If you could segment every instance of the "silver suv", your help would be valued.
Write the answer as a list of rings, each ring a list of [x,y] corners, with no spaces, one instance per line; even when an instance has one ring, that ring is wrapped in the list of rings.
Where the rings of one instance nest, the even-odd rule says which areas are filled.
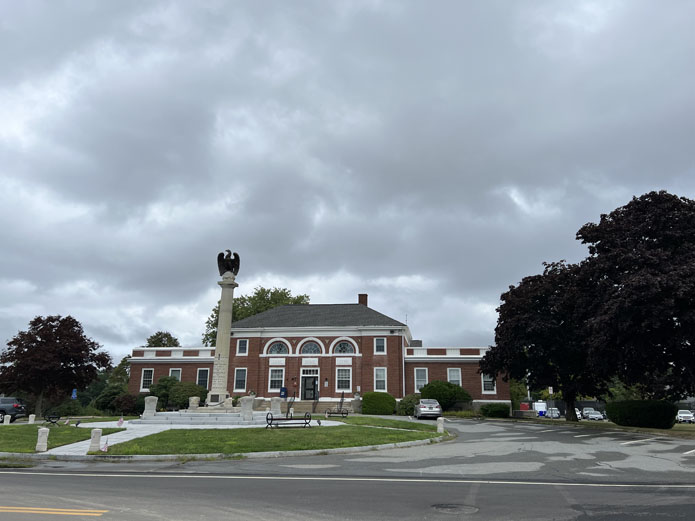
[[[14,422],[17,418],[26,416],[26,407],[24,403],[20,398],[10,397],[0,397],[0,423],[4,421],[4,415],[10,415],[10,422]]]

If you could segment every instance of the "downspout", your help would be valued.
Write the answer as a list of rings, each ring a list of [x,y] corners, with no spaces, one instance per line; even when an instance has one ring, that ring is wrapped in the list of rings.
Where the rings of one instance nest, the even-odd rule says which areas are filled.
[[[404,337],[404,333],[402,329],[401,331],[401,335],[402,351],[401,355],[402,359],[402,397],[406,396],[405,391],[406,387],[405,378],[406,380],[405,367],[405,352]]]

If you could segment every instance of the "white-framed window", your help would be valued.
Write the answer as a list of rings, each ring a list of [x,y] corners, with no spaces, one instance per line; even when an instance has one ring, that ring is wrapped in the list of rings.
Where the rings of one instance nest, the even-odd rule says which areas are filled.
[[[148,392],[153,383],[154,368],[143,368],[142,371],[140,391]]]
[[[448,382],[456,385],[460,386],[462,385],[461,374],[461,368],[447,368],[447,376]]]
[[[235,353],[239,356],[246,356],[248,353],[248,340],[246,339],[238,339],[237,342],[237,353]]]
[[[496,394],[496,381],[494,377],[490,375],[481,374],[482,384],[482,394]]]
[[[179,381],[181,381],[181,369],[179,368],[171,368],[169,371],[169,376],[172,377],[176,378]]]
[[[285,367],[281,368],[271,368],[269,372],[269,386],[268,388],[269,392],[279,392],[284,385],[284,381]]]
[[[268,354],[272,355],[279,354],[289,354],[289,349],[287,345],[283,342],[275,342],[268,348]]]
[[[378,338],[374,338],[374,354],[385,355],[386,353],[386,338],[382,337],[376,337]]]
[[[340,367],[336,369],[336,391],[352,392],[352,368],[346,368]]]
[[[246,391],[246,386],[247,368],[236,368],[235,370],[234,387],[234,391]]]
[[[355,350],[354,346],[350,342],[344,341],[337,344],[334,349],[334,353],[339,354],[354,354]]]
[[[387,392],[387,367],[374,367],[374,391],[381,392]]]
[[[415,393],[419,392],[421,388],[428,384],[428,368],[414,368],[415,386]]]
[[[197,371],[197,377],[196,381],[197,385],[198,385],[207,389],[208,388],[209,370],[208,368],[199,368]]]
[[[321,349],[318,343],[311,341],[303,343],[300,349],[300,354],[305,355],[314,355],[321,354]]]

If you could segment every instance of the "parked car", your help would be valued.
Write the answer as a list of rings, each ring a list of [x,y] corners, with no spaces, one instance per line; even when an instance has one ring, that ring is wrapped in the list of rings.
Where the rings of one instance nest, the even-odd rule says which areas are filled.
[[[691,411],[687,410],[678,410],[676,417],[677,423],[695,423],[695,415]]]
[[[596,412],[594,408],[590,407],[584,407],[582,410],[582,416],[585,420],[587,418],[589,413],[592,412]]]
[[[592,410],[587,413],[584,417],[589,420],[601,421],[605,420],[604,419],[603,415],[599,412],[592,409]]]
[[[10,422],[14,422],[17,418],[26,416],[26,407],[22,399],[13,397],[0,397],[0,422],[4,422],[4,415],[10,415]]]
[[[577,408],[575,408],[575,411],[577,419],[580,420],[582,419],[582,415],[581,411]]]
[[[546,413],[546,417],[553,419],[557,419],[561,417],[561,415],[559,409],[555,408],[548,408],[547,412]]]
[[[424,417],[432,417],[437,418],[442,415],[442,409],[440,405],[437,400],[433,399],[420,399],[419,403],[415,406],[414,415],[417,419]]]

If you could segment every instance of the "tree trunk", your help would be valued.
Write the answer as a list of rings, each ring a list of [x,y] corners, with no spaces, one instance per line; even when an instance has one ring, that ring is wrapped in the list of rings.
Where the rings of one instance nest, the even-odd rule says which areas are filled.
[[[576,397],[565,398],[566,408],[566,421],[579,422],[576,414],[575,407]]]
[[[42,413],[43,391],[38,394],[35,405],[35,410],[34,412],[37,418],[41,418],[43,416]]]

